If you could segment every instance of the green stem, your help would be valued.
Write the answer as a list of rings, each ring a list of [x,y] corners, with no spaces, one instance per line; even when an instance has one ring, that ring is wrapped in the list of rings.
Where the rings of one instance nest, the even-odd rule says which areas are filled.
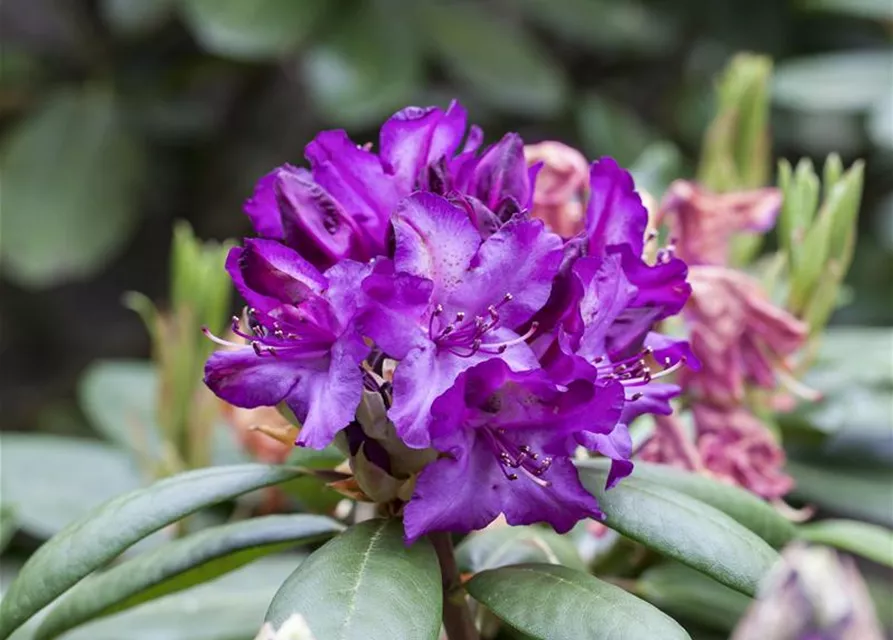
[[[443,625],[450,640],[479,640],[479,636],[465,598],[464,592],[461,588],[461,583],[453,548],[452,540],[448,532],[436,532],[429,535],[431,541],[437,554],[441,569],[443,589]]]

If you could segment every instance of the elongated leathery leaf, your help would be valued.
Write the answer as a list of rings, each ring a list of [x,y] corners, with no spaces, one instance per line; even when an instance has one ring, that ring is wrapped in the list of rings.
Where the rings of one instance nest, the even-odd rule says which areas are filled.
[[[303,473],[302,469],[255,464],[247,464],[198,470],[178,475],[161,481],[147,488],[136,490],[109,501],[78,521],[74,522],[45,544],[30,558],[0,604],[0,639],[6,638],[24,622],[91,572],[103,566],[140,539],[200,509],[257,489],[291,479]]]
[[[35,640],[46,640],[83,623],[210,580],[265,555],[297,543],[309,543],[335,534],[344,527],[327,517],[308,515],[272,515],[211,528],[170,543],[99,574],[94,574],[75,586],[61,602],[53,608],[36,633]]]
[[[442,594],[440,571],[436,554],[426,538],[407,548],[403,541],[403,526],[398,520],[371,520],[352,527],[317,550],[286,580],[272,601],[266,619],[277,627],[294,614],[302,615],[316,638],[330,640],[437,640],[441,624]]]
[[[761,537],[772,546],[778,548],[786,544],[796,536],[796,530],[793,524],[779,513],[770,505],[753,494],[742,489],[716,481],[701,475],[663,465],[652,464],[637,461],[634,472],[635,477],[685,494],[718,509]],[[598,459],[577,462],[579,468],[590,468],[606,472],[611,461]]]
[[[763,540],[727,515],[705,503],[634,475],[610,490],[604,491],[606,472],[590,468],[582,468],[579,473],[584,486],[596,496],[606,516],[606,525],[650,548],[706,574],[717,581],[753,597],[761,580],[778,558],[778,554]]]
[[[681,626],[654,606],[615,586],[602,581],[586,573],[555,565],[523,564],[485,571],[476,575],[468,584],[469,593],[499,617],[520,631],[538,640],[579,640],[585,638],[605,640],[684,640],[690,637]]]

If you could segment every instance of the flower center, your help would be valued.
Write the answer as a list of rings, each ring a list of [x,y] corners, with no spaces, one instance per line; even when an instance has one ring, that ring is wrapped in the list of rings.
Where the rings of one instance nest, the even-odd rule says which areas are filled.
[[[464,311],[457,312],[453,320],[448,322],[443,320],[444,306],[436,303],[429,320],[429,337],[439,349],[448,351],[460,357],[470,357],[479,352],[489,354],[501,354],[513,345],[522,343],[535,334],[538,327],[536,322],[532,323],[530,329],[522,335],[507,341],[485,342],[486,335],[500,325],[500,309],[513,300],[513,295],[507,292],[499,303],[487,306],[487,316],[477,315],[470,319]]]
[[[255,309],[249,307],[246,311],[247,323],[250,333],[245,332],[242,328],[241,319],[237,316],[232,317],[231,332],[246,342],[240,343],[223,339],[211,333],[207,327],[202,328],[203,333],[214,342],[226,347],[242,348],[246,345],[250,345],[258,356],[267,356],[276,357],[284,352],[288,357],[313,358],[324,357],[329,351],[320,336],[302,335],[291,332],[286,333],[278,321],[272,321],[268,326],[260,322],[257,318]]]
[[[482,431],[503,473],[508,480],[513,481],[519,478],[519,472],[526,476],[540,486],[545,488],[551,486],[550,482],[542,478],[552,465],[552,458],[548,456],[543,456],[535,452],[526,444],[517,445],[508,440],[505,436],[506,430],[501,428],[483,427]]]
[[[664,358],[662,369],[654,373],[648,360],[653,354],[652,347],[646,347],[636,354],[628,358],[615,362],[606,361],[606,358],[600,357],[595,358],[595,364],[600,376],[606,379],[619,381],[623,386],[640,386],[671,374],[681,368],[686,362],[685,356],[681,356],[674,364],[670,357]],[[642,394],[635,394],[632,399],[637,400]]]

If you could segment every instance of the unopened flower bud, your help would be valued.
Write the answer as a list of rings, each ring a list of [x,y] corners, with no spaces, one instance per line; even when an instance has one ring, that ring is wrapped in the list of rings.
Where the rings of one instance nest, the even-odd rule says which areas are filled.
[[[532,215],[544,221],[552,231],[564,237],[571,237],[584,228],[584,216],[586,195],[588,187],[589,167],[585,158],[578,150],[556,141],[546,141],[539,144],[524,146],[524,154],[528,166],[543,163],[537,175],[533,197]]]

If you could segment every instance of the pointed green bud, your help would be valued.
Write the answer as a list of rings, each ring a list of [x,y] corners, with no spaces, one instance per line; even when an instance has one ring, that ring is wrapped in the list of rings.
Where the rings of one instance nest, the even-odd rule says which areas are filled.
[[[744,52],[734,57],[717,83],[716,92],[717,113],[706,131],[702,146],[701,162],[698,172],[698,181],[711,190],[720,192],[751,189],[764,185],[768,178],[770,163],[770,139],[768,127],[769,111],[769,87],[773,65],[769,57]]]

